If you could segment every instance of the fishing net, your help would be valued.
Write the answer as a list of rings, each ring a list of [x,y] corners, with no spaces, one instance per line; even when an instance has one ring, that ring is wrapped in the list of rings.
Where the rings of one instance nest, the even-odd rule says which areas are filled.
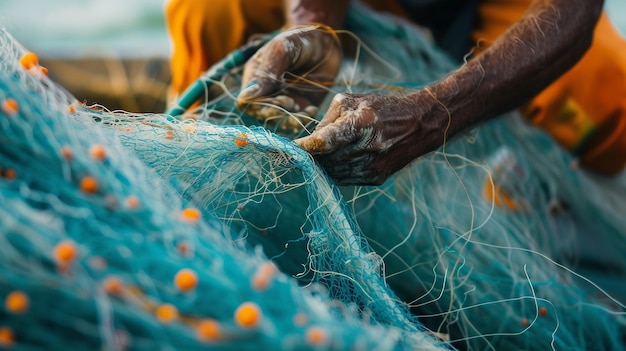
[[[547,135],[528,125],[514,112],[459,135],[438,150],[420,158],[378,187],[337,187],[307,153],[290,140],[310,129],[283,130],[284,123],[259,123],[234,107],[242,68],[214,69],[202,82],[207,86],[204,104],[178,118],[165,114],[136,114],[83,104],[46,76],[8,32],[2,30],[0,72],[0,240],[0,349],[130,349],[134,350],[255,349],[445,350],[450,349],[547,350],[624,349],[625,234],[626,184],[623,178],[600,179],[576,167],[576,162]],[[401,95],[440,78],[454,68],[453,62],[431,44],[420,29],[353,4],[346,26],[355,43],[352,55],[347,55],[333,92],[372,92]]]

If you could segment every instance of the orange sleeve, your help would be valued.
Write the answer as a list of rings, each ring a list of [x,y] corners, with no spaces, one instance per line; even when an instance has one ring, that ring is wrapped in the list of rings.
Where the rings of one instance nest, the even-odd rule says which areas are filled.
[[[177,95],[181,93],[205,71],[219,60],[245,43],[250,35],[256,33],[267,33],[278,29],[284,22],[282,0],[170,0],[167,4],[165,10],[166,23],[172,46],[170,61],[172,79],[171,84],[171,94]]]
[[[528,120],[547,131],[564,147],[578,157],[583,167],[604,174],[610,175],[622,172],[626,165],[626,41],[615,29],[606,13],[602,13],[595,30],[594,40],[589,50],[575,66],[534,98],[531,103],[521,110]],[[473,38],[487,46],[523,15],[531,0],[487,0],[482,2],[478,12],[480,24],[473,33]]]

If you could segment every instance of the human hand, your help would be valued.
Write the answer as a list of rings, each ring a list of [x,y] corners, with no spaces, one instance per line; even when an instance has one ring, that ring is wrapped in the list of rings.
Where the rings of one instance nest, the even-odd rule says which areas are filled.
[[[330,28],[316,25],[296,27],[281,33],[266,44],[248,61],[244,68],[241,92],[236,100],[238,108],[260,120],[278,124],[280,128],[299,130],[317,115],[317,106],[321,103],[328,91],[325,86],[332,84],[340,66],[342,55],[338,38]]]
[[[330,176],[340,185],[380,185],[391,175],[405,166],[417,157],[435,149],[443,144],[447,118],[440,118],[442,110],[436,99],[425,90],[408,96],[389,96],[364,94],[339,94],[335,96],[325,116],[311,135],[295,140],[302,147],[314,156],[322,165]]]

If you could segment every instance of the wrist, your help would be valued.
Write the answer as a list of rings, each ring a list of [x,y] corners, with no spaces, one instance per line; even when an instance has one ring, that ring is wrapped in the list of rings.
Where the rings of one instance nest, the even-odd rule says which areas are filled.
[[[406,126],[410,130],[407,140],[409,141],[405,146],[408,153],[414,158],[435,150],[445,143],[453,135],[451,127],[452,116],[447,106],[440,101],[432,90],[432,87],[427,87],[417,92],[409,95],[404,98],[406,105],[406,111],[413,111]]]
[[[449,137],[490,117],[489,102],[484,100],[493,96],[490,86],[486,84],[484,74],[476,65],[476,61],[470,61],[441,80],[425,88],[424,93],[430,100],[430,112],[436,125],[446,131]]]

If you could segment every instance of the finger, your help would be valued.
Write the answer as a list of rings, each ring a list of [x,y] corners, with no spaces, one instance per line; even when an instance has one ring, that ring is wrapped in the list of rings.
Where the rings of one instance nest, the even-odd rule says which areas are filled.
[[[311,135],[294,140],[297,144],[306,150],[314,156],[325,155],[336,151],[354,142],[358,139],[358,135],[355,129],[350,127],[349,123],[334,123],[321,128],[318,127]]]
[[[318,112],[318,108],[311,105],[301,108],[294,98],[284,95],[279,95],[275,97],[264,98],[255,100],[256,101],[246,107],[246,113],[261,121],[265,121],[267,123],[266,127],[277,126],[283,130],[292,130],[296,133],[310,123],[317,122],[316,117]]]
[[[296,104],[294,99],[285,95],[279,95],[275,97],[269,97],[256,99],[250,108],[256,117],[261,119],[265,119],[269,117],[288,114],[292,112],[300,112],[300,107]]]
[[[318,129],[322,129],[331,124],[336,122],[339,118],[345,118],[346,109],[343,104],[346,99],[346,95],[339,93],[334,96],[325,115],[320,122],[317,127]]]
[[[279,90],[282,84],[282,76],[291,64],[293,51],[286,50],[285,43],[275,38],[267,44],[254,55],[244,67],[242,83],[242,90],[237,99],[237,104],[245,104],[257,98],[271,95]]]
[[[363,156],[361,157],[356,157],[353,162],[320,162],[330,177],[339,185],[381,185],[384,180],[380,173],[368,166],[372,156]]]
[[[351,96],[343,94],[337,94],[333,99],[325,115],[312,134],[295,140],[298,144],[314,156],[328,154],[354,142],[359,138],[359,130],[353,126],[356,116],[351,116],[354,118],[348,118],[350,113],[358,113],[347,108],[345,104],[351,102],[346,99],[351,99]]]

